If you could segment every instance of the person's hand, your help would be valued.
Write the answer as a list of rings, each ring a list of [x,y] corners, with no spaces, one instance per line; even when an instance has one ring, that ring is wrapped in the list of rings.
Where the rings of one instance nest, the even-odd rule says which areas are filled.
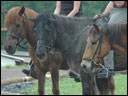
[[[104,16],[101,14],[97,14],[99,15],[95,15],[93,18],[94,21],[96,21],[96,20],[101,18],[102,17]]]
[[[57,15],[61,15],[59,13],[55,12],[52,14]]]

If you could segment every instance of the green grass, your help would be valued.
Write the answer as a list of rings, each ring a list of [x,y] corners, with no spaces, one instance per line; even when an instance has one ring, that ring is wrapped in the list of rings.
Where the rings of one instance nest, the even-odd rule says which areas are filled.
[[[119,74],[120,75],[117,75],[114,77],[115,81],[116,88],[115,93],[118,95],[126,95],[127,93],[127,75],[123,75]]]
[[[13,68],[15,66],[11,65],[7,65],[3,67],[7,68]]]
[[[72,79],[68,77],[62,77],[64,78],[60,78],[60,94],[63,95],[68,94],[69,95],[73,95],[78,94],[76,95],[81,95],[82,90],[81,87],[81,83],[77,83]],[[33,95],[37,95],[38,94],[37,89],[38,91],[38,87],[37,82],[31,87],[33,88],[27,88],[20,91],[22,93],[28,95],[32,94]],[[47,79],[46,82],[45,87],[46,85],[45,90],[45,94],[50,95],[52,95],[52,86],[51,79]]]
[[[13,65],[9,64],[11,65],[7,65],[2,68],[17,68],[22,69],[28,67],[26,64],[17,65]]]
[[[66,77],[64,77],[60,79],[60,94],[63,95],[81,95],[82,93],[81,83],[76,83],[73,79]],[[127,93],[127,75],[123,75],[119,74],[113,77],[115,78],[116,92],[115,90],[116,95],[126,95]],[[38,94],[37,89],[38,91],[37,86],[37,81],[36,84],[35,82],[31,88],[26,88],[20,91],[22,93],[28,95],[33,94],[31,95],[36,95]],[[52,93],[52,86],[51,79],[47,79],[46,81],[45,94],[51,95]]]

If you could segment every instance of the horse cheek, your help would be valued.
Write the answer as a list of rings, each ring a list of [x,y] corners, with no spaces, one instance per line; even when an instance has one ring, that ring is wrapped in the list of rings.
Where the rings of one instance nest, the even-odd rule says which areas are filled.
[[[101,48],[101,57],[102,57],[106,56],[111,48],[110,45],[109,41],[106,39],[104,40],[103,41]]]

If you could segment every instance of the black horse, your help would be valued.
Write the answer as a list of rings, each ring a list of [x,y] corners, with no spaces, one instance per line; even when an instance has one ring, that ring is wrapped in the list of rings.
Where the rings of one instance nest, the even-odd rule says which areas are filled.
[[[35,23],[33,29],[36,32],[38,40],[37,39],[36,53],[40,60],[43,58],[44,58],[45,54],[51,50],[53,50],[61,52],[63,54],[63,58],[66,65],[67,64],[74,73],[79,74],[80,72],[80,66],[81,58],[83,54],[84,49],[86,44],[86,35],[87,35],[85,30],[86,30],[87,25],[92,23],[92,19],[91,18],[83,17],[79,18],[75,17],[71,18],[68,18],[64,16],[58,16],[47,13],[41,15],[39,15],[35,21]]]

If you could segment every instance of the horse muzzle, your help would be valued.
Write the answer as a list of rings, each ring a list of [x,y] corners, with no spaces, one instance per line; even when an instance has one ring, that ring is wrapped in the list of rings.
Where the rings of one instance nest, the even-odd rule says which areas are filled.
[[[16,46],[14,47],[10,45],[6,46],[4,46],[4,48],[8,54],[13,55],[14,54],[16,50]]]
[[[91,61],[83,60],[82,59],[81,66],[86,73],[92,73],[92,62]]]
[[[10,38],[9,36],[5,42],[4,46],[4,50],[5,49],[7,53],[11,55],[15,53],[17,46],[17,41],[18,43],[17,39],[13,39],[10,35]]]

